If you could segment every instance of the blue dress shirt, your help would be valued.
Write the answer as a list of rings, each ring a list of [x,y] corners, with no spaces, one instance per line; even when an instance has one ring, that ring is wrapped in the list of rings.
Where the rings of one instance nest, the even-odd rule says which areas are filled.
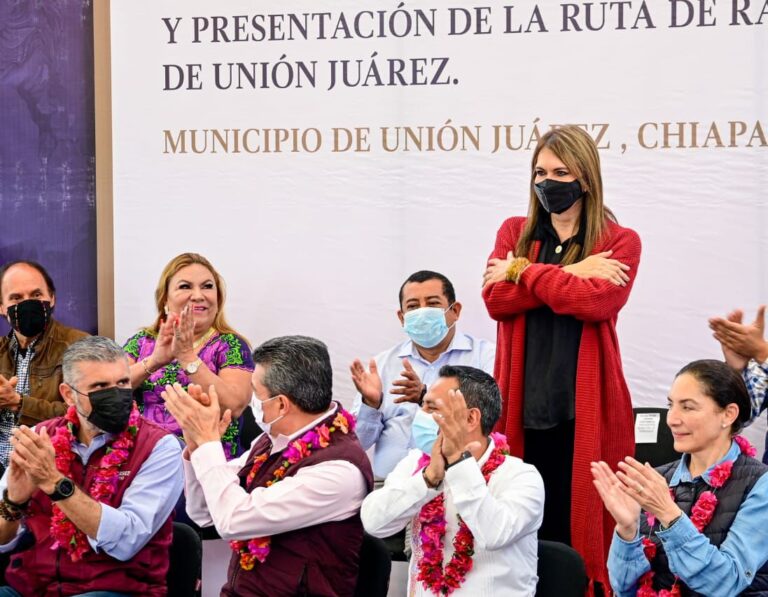
[[[140,551],[161,527],[173,510],[183,488],[182,450],[177,438],[169,434],[159,440],[124,493],[120,506],[116,508],[101,503],[101,516],[96,539],[86,537],[94,551],[101,550],[119,561],[127,561]],[[102,434],[95,437],[88,446],[75,441],[72,447],[85,466],[93,454],[115,435]],[[0,553],[12,551],[25,529],[21,524],[17,535],[8,543],[0,546]],[[7,487],[7,470],[0,481],[0,493]]]
[[[438,379],[440,368],[445,365],[455,365],[472,366],[493,375],[495,356],[495,344],[457,332],[448,348],[432,364],[422,357],[410,339],[376,356],[375,360],[382,383],[383,399],[379,409],[374,409],[364,404],[359,392],[354,400],[353,411],[357,418],[356,434],[365,450],[375,445],[373,469],[376,478],[384,479],[414,446],[411,440],[412,420],[419,407],[412,403],[395,404],[394,399],[399,396],[389,393],[394,387],[393,382],[401,378],[401,373],[404,369],[402,359],[407,358],[423,383],[429,386]]]
[[[768,508],[768,474],[764,474],[755,484],[742,504],[725,539],[719,548],[713,546],[705,535],[698,532],[688,516],[684,514],[668,529],[656,532],[668,556],[670,570],[693,590],[706,595],[737,595],[752,583],[755,574],[768,560],[768,528],[764,522]],[[639,578],[651,568],[644,554],[639,536],[629,542],[625,541],[615,533],[611,544],[608,561],[608,568],[611,585],[618,597],[630,597],[635,595]],[[686,461],[688,457],[684,454],[670,482],[670,487],[693,480]],[[734,442],[724,458],[703,473],[702,478],[709,485],[709,475],[716,465],[726,461],[735,461],[741,452],[739,446]]]

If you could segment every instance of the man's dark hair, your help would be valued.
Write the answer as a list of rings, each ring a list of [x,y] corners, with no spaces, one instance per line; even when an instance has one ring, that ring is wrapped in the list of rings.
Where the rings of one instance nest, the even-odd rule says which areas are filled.
[[[751,403],[748,391],[741,374],[722,361],[705,359],[691,362],[685,366],[677,373],[676,378],[683,374],[690,374],[701,384],[704,394],[710,397],[723,409],[733,402],[739,409],[739,414],[731,427],[731,435],[736,435],[751,418]]]
[[[262,366],[265,370],[263,384],[269,391],[271,396],[282,394],[286,396],[304,412],[315,414],[328,410],[332,397],[332,369],[329,355],[326,345],[320,341],[310,337],[296,335],[272,338],[253,350],[253,363]]]
[[[484,435],[489,435],[500,417],[502,405],[500,391],[494,378],[487,373],[474,367],[445,365],[440,369],[439,376],[446,378],[456,378],[468,408],[479,408],[481,415],[481,430]]]
[[[36,270],[40,273],[44,280],[48,289],[48,291],[51,296],[55,295],[55,287],[52,279],[44,267],[35,261],[27,260],[16,260],[4,264],[0,269],[0,293],[1,291],[4,277],[9,269],[15,265],[24,264]],[[0,299],[2,298],[0,294]]]
[[[405,286],[410,283],[421,283],[435,279],[442,281],[443,293],[448,301],[449,305],[455,304],[456,299],[454,287],[448,278],[442,274],[433,271],[425,270],[421,270],[410,275],[401,286],[399,292],[399,304],[402,309],[403,303],[403,296]]]

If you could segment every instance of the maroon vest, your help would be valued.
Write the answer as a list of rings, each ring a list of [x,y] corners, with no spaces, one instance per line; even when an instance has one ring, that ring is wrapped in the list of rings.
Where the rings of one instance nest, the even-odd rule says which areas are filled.
[[[230,597],[254,596],[283,597],[305,595],[316,597],[341,597],[353,595],[357,579],[359,559],[364,530],[358,513],[348,519],[320,524],[272,536],[270,550],[265,563],[257,563],[250,572],[240,568],[238,554],[232,554],[227,581],[220,595]],[[294,476],[301,468],[333,460],[345,460],[358,468],[363,475],[369,492],[373,489],[373,476],[370,463],[354,432],[344,434],[338,430],[331,434],[331,445],[314,452],[288,469],[285,476]],[[281,451],[267,458],[250,485],[246,486],[246,478],[257,455],[270,452],[271,444],[267,434],[263,434],[253,447],[245,466],[239,473],[241,485],[250,493],[255,487],[264,486],[283,461]],[[324,421],[329,426],[336,413]],[[341,485],[346,479],[338,479]]]
[[[25,524],[34,537],[35,543],[28,549],[13,556],[5,574],[6,583],[24,595],[65,597],[91,591],[116,591],[135,595],[163,596],[167,594],[166,579],[169,562],[169,549],[172,538],[172,517],[168,519],[144,547],[128,561],[119,561],[100,551],[89,550],[79,562],[73,563],[68,553],[62,549],[51,549],[54,541],[50,533],[52,503],[45,493],[38,491],[33,494]],[[159,440],[167,433],[158,426],[143,419],[134,446],[126,462],[121,466],[117,491],[104,502],[118,508],[125,492]],[[91,456],[86,468],[77,457],[72,461],[72,479],[79,488],[89,487],[105,449],[105,445]],[[67,425],[62,417],[42,423],[53,436],[55,428]]]

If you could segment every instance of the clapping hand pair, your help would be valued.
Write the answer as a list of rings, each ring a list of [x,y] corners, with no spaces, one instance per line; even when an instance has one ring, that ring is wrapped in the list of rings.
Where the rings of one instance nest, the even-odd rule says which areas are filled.
[[[617,531],[623,540],[630,541],[636,538],[639,518],[642,509],[654,516],[666,527],[682,513],[672,498],[665,478],[647,463],[643,464],[631,457],[626,457],[624,461],[618,463],[619,471],[614,473],[604,461],[591,463],[593,482],[606,508],[617,522]]]

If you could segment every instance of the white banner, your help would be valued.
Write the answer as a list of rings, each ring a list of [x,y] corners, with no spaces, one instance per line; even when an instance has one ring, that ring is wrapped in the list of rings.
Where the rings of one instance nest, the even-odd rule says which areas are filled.
[[[480,298],[481,274],[502,220],[527,212],[531,155],[538,136],[554,124],[579,123],[593,135],[601,151],[607,205],[643,239],[643,256],[633,294],[620,316],[619,335],[628,382],[636,405],[663,405],[675,371],[692,359],[721,356],[707,326],[707,317],[743,306],[751,318],[758,303],[766,300],[766,185],[768,181],[768,8],[748,0],[686,0],[596,3],[516,2],[401,3],[345,1],[225,2],[137,0],[111,3],[116,331],[121,340],[153,319],[153,290],[164,263],[183,250],[207,255],[228,282],[228,319],[254,344],[277,335],[301,333],[322,338],[332,351],[337,396],[348,405],[353,395],[347,367],[354,357],[367,358],[404,338],[395,315],[399,284],[416,269],[434,269],[452,278],[464,307],[460,325],[465,332],[494,339],[495,329]]]

